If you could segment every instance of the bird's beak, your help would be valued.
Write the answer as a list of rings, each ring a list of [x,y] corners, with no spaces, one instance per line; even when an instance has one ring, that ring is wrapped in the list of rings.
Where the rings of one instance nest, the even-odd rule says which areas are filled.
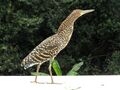
[[[94,9],[89,9],[91,10],[82,10],[80,14],[83,15],[94,11]]]

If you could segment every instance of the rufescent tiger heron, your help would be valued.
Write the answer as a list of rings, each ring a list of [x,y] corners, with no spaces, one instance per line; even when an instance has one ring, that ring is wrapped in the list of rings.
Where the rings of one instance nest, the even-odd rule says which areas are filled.
[[[41,64],[43,64],[45,62],[50,61],[49,67],[48,67],[51,78],[51,83],[55,83],[53,81],[51,67],[52,62],[59,52],[65,48],[70,40],[73,33],[74,23],[79,17],[83,15],[94,11],[93,9],[87,10],[76,9],[74,10],[73,10],[71,14],[62,22],[58,29],[57,33],[56,33],[53,35],[49,37],[43,41],[37,46],[24,58],[22,62],[22,67],[23,65],[25,69],[26,69],[33,66],[33,65],[37,65],[37,69],[36,71],[38,74]],[[38,83],[37,80],[37,74],[35,77],[35,81],[33,82]]]

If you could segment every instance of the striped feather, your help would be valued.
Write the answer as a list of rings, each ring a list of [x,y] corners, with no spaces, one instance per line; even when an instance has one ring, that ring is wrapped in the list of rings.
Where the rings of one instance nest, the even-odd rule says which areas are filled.
[[[55,34],[54,36],[51,37],[53,38],[50,37],[45,40],[41,43],[34,49],[33,48],[33,52],[32,50],[30,54],[29,52],[29,55],[24,58],[22,63],[22,67],[23,66],[26,68],[32,67],[32,66],[37,64],[41,64],[51,59],[57,55],[59,53],[60,49],[60,43],[59,43],[55,40],[56,36]]]

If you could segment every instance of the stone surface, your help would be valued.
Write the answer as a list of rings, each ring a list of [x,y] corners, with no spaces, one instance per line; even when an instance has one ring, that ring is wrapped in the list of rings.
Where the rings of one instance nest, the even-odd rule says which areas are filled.
[[[50,82],[50,77],[48,76],[39,76],[38,79],[39,83],[40,82],[45,84],[40,84],[32,83],[30,82],[34,80],[34,76],[0,76],[0,89],[3,90],[120,90],[120,77],[119,75],[117,76],[55,76],[53,77],[55,82],[55,84],[49,84]]]

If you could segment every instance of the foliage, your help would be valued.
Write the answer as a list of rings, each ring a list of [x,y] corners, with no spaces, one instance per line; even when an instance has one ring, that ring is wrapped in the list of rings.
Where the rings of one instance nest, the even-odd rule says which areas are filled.
[[[61,76],[62,74],[62,72],[59,64],[57,60],[53,60],[52,62],[52,66],[57,76]]]
[[[31,75],[36,76],[36,75],[39,76],[48,76],[48,74],[40,72],[39,73],[35,72],[31,72]]]
[[[113,53],[110,59],[109,60],[108,68],[109,74],[113,74],[112,73],[116,74],[120,74],[120,51],[117,51],[113,52]]]
[[[71,70],[66,74],[68,75],[79,75],[77,71],[78,71],[83,64],[83,62],[82,62],[75,64]]]
[[[61,23],[69,14],[73,10],[77,8],[86,9],[95,9],[95,11],[94,12],[83,16],[78,20],[76,21],[73,35],[70,42],[66,48],[62,51],[59,54],[56,58],[61,66],[63,76],[64,75],[66,75],[73,65],[78,63],[82,60],[84,63],[81,68],[76,72],[79,74],[87,75],[94,74],[120,74],[119,66],[120,46],[120,14],[119,16],[120,8],[120,0],[49,0],[47,3],[46,0],[1,0],[0,3],[0,75],[30,75],[30,72],[32,72],[36,69],[35,67],[24,70],[20,65],[23,58],[37,45],[46,38],[55,33]],[[48,66],[46,64],[41,67],[41,71],[47,71]]]
[[[65,75],[72,76],[70,75],[74,76],[78,75],[78,71],[83,64],[83,62],[81,62],[76,64],[72,67],[72,69]],[[52,61],[53,65],[52,63],[53,70],[54,70],[56,75],[59,76],[63,75],[62,74],[62,72],[59,64],[57,60],[54,60]],[[33,72],[30,74],[35,76],[35,75],[39,76],[40,75],[44,76],[48,76],[48,74],[42,72],[36,73],[38,72]]]

